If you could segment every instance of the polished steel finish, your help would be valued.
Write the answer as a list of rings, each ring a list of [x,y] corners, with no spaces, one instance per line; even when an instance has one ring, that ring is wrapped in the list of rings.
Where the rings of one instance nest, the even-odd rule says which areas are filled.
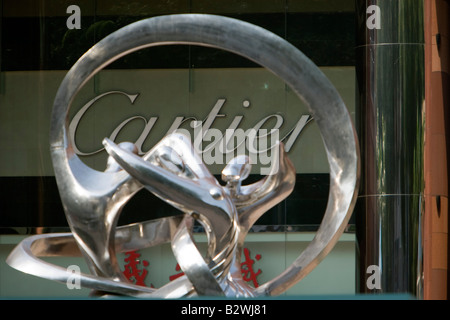
[[[425,110],[423,0],[400,1],[390,0],[381,1],[357,1],[358,34],[357,59],[357,118],[362,161],[362,180],[356,213],[357,237],[359,252],[359,265],[358,272],[359,292],[408,293],[421,295],[421,283],[422,245],[421,241],[423,206],[424,178],[424,114]],[[371,14],[366,12],[370,5],[377,5],[379,9],[380,29],[369,29],[365,23]],[[369,266],[379,266],[381,275],[379,288],[368,288],[366,279],[373,274],[366,271]]]
[[[335,89],[319,69],[297,49],[281,38],[259,27],[234,19],[211,15],[186,14],[157,17],[137,22],[115,32],[92,47],[71,69],[62,82],[55,99],[51,122],[50,141],[53,164],[60,194],[72,233],[63,235],[44,235],[28,239],[19,245],[10,255],[8,262],[11,266],[38,276],[64,282],[67,277],[55,266],[53,275],[35,255],[39,253],[45,255],[54,250],[54,241],[64,241],[73,250],[76,242],[93,275],[83,275],[82,285],[93,289],[133,296],[170,298],[198,295],[222,295],[234,297],[272,295],[283,293],[307,275],[331,250],[346,227],[355,203],[359,179],[359,152],[357,140],[348,111]],[[110,156],[106,172],[96,171],[86,166],[74,152],[68,133],[68,116],[72,100],[86,82],[105,66],[126,54],[147,47],[168,44],[184,44],[210,46],[239,54],[258,63],[283,79],[308,107],[322,134],[330,168],[330,190],[327,208],[321,226],[312,242],[286,270],[277,277],[255,289],[244,283],[240,270],[241,251],[248,231],[262,214],[288,196],[295,184],[295,170],[280,143],[275,147],[271,174],[250,185],[241,185],[251,169],[248,159],[235,158],[223,169],[222,178],[227,184],[222,187],[211,174],[195,152],[188,138],[177,133],[166,136],[142,158],[136,155],[134,146],[129,144],[117,145],[105,138],[104,145]],[[123,247],[142,248],[170,241],[175,256],[185,275],[157,289],[145,288],[140,291],[124,279],[117,263],[116,254]],[[116,228],[121,209],[132,196],[143,187],[182,212],[181,219],[173,218]],[[195,219],[205,227],[208,241],[208,252],[204,258],[197,250],[192,235],[192,224]],[[146,230],[150,225],[155,232],[145,242],[145,233],[136,232],[136,228]]]

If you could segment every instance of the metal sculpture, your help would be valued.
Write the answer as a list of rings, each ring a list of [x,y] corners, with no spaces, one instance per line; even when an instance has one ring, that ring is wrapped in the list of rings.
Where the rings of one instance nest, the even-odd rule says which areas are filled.
[[[62,82],[55,99],[51,122],[50,143],[55,175],[71,233],[38,235],[27,238],[14,249],[7,261],[13,268],[41,277],[66,283],[69,276],[66,269],[41,260],[38,256],[83,255],[92,274],[80,274],[81,286],[101,292],[139,297],[157,297],[172,298],[197,295],[208,296],[246,297],[276,295],[284,292],[303,278],[328,254],[346,227],[355,203],[359,177],[359,163],[357,139],[347,109],[335,89],[317,67],[297,49],[281,38],[262,28],[234,19],[213,15],[184,14],[155,17],[134,23],[113,33],[92,47],[70,70]],[[274,279],[256,288],[251,287],[243,281],[240,269],[240,259],[246,234],[262,214],[288,196],[295,184],[295,170],[279,142],[273,172],[257,182],[249,185],[241,185],[249,173],[250,165],[246,156],[237,156],[221,171],[225,186],[220,185],[199,158],[191,144],[190,139],[180,134],[169,134],[141,158],[136,154],[135,145],[128,143],[117,145],[105,138],[104,145],[109,156],[107,169],[101,173],[85,165],[74,152],[68,133],[68,115],[72,101],[84,84],[105,66],[126,54],[147,47],[168,44],[189,44],[215,47],[239,54],[258,63],[283,79],[307,105],[321,131],[330,167],[330,190],[327,208],[321,225],[313,241],[286,270]],[[134,285],[124,278],[116,259],[117,252],[155,246],[169,241],[175,257],[185,275],[157,289]],[[143,187],[181,211],[181,215],[119,227],[117,223],[121,210],[128,200]],[[208,241],[208,251],[205,258],[198,251],[192,236],[192,226],[195,219],[204,226]]]

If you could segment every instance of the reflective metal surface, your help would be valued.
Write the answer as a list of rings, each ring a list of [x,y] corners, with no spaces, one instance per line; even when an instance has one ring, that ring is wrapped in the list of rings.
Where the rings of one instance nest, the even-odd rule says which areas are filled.
[[[406,1],[385,0],[381,1],[357,1],[358,34],[357,61],[357,74],[358,96],[357,103],[359,140],[361,144],[362,170],[362,181],[356,217],[359,258],[359,292],[407,292],[413,294],[420,293],[421,271],[421,224],[423,212],[422,207],[424,184],[424,113],[425,109],[423,7],[423,1]],[[366,281],[371,274],[366,271],[371,266],[378,266],[381,273],[380,288],[368,288]],[[371,29],[366,25],[375,12],[367,9],[374,5],[379,7],[379,28]]]
[[[170,298],[197,295],[253,296],[276,295],[284,292],[303,278],[328,254],[347,226],[356,199],[359,177],[359,152],[356,135],[346,108],[334,87],[315,65],[298,50],[284,40],[261,28],[238,20],[218,16],[189,14],[156,17],[132,24],[108,36],[93,47],[74,65],[62,82],[55,99],[50,136],[51,151],[56,178],[66,214],[72,233],[63,235],[43,235],[25,240],[9,256],[8,263],[15,268],[42,277],[63,282],[67,280],[67,272],[45,264],[35,256],[39,254],[47,255],[54,251],[54,242],[71,243],[72,251],[74,239],[88,263],[92,275],[83,275],[81,285],[98,290],[134,296]],[[330,190],[328,204],[321,226],[312,242],[286,270],[277,277],[255,289],[244,283],[240,269],[240,258],[246,234],[255,222],[262,214],[288,196],[295,184],[295,170],[285,153],[282,143],[277,145],[271,173],[254,184],[241,185],[250,171],[247,159],[235,158],[224,169],[221,176],[227,185],[221,186],[211,174],[194,151],[189,139],[180,134],[168,135],[142,158],[133,153],[136,149],[130,144],[117,145],[105,138],[104,145],[110,156],[107,170],[101,173],[88,167],[75,155],[68,133],[68,115],[72,101],[84,84],[106,65],[126,54],[145,47],[169,44],[192,44],[215,47],[239,54],[258,63],[282,78],[307,105],[321,131],[330,167]],[[116,252],[125,247],[143,248],[167,241],[171,242],[173,252],[185,275],[158,289],[136,287],[125,280],[117,264]],[[138,224],[116,229],[117,221],[122,208],[131,197],[143,187],[181,211],[182,216]],[[205,258],[197,250],[192,235],[192,226],[195,219],[205,227],[209,247]],[[153,230],[151,235],[134,231],[142,229]]]

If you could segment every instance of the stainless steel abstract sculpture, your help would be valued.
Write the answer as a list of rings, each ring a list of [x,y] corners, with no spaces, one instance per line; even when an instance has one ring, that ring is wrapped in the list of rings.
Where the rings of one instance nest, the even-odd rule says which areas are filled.
[[[70,70],[62,82],[55,99],[51,122],[50,143],[55,175],[71,233],[38,235],[27,238],[14,249],[7,261],[13,268],[41,277],[66,283],[69,276],[66,269],[40,260],[39,256],[65,256],[82,255],[86,260],[92,274],[80,274],[81,286],[102,292],[139,297],[157,297],[172,298],[197,295],[208,296],[247,297],[281,294],[303,278],[328,254],[346,227],[355,203],[359,177],[359,154],[356,136],[347,109],[335,89],[317,67],[297,49],[281,38],[264,29],[238,20],[214,15],[183,14],[156,17],[134,23],[113,33],[92,47]],[[214,47],[239,54],[258,63],[283,79],[307,105],[321,131],[330,167],[330,190],[327,208],[321,225],[313,241],[286,270],[274,279],[256,288],[249,287],[243,280],[240,270],[241,251],[248,231],[262,214],[288,196],[295,183],[295,169],[285,153],[282,144],[278,144],[277,170],[254,184],[242,185],[242,181],[248,176],[250,165],[245,156],[235,158],[222,170],[223,187],[211,174],[193,149],[189,138],[177,133],[166,136],[143,157],[137,156],[133,144],[126,143],[118,145],[105,138],[104,145],[109,156],[107,169],[101,173],[85,165],[74,152],[68,133],[68,115],[73,99],[85,83],[106,65],[131,52],[147,47],[167,44],[188,44]],[[116,258],[118,252],[154,246],[170,241],[174,255],[185,275],[157,289],[134,285],[124,278]],[[121,209],[143,187],[181,211],[181,215],[116,228]],[[208,250],[205,257],[198,251],[192,236],[192,226],[195,219],[204,226],[208,241]]]

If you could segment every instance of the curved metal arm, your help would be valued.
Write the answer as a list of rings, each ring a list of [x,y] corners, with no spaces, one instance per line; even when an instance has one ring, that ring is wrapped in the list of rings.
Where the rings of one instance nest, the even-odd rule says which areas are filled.
[[[230,192],[234,203],[238,211],[239,219],[242,231],[246,234],[256,221],[266,212],[271,208],[286,198],[292,191],[295,185],[295,177],[296,173],[295,168],[284,150],[284,144],[280,142],[273,148],[278,148],[276,154],[273,158],[271,169],[271,173],[259,181],[249,185],[241,185],[242,181],[246,178],[246,175],[234,175],[236,179],[234,183],[238,188],[234,187]],[[231,181],[231,177],[233,173],[228,165],[222,172],[222,179],[226,181]],[[236,171],[236,165],[234,165],[234,171]],[[247,166],[244,163],[243,167]]]
[[[66,256],[74,257],[83,256],[72,233],[61,233],[57,234],[48,234],[32,236],[25,239],[10,253],[6,261],[8,265],[16,269],[25,273],[66,284],[73,278],[73,274],[63,267],[55,265],[40,259],[39,257]],[[116,234],[115,245],[118,252],[122,252],[156,246],[170,241],[177,231],[183,217],[180,215],[171,217],[137,223],[124,226],[118,228]],[[156,289],[143,287],[126,282],[117,282],[110,278],[81,273],[79,276],[80,284],[83,287],[125,295],[145,297],[150,297],[155,295]]]
[[[173,149],[168,147],[166,157],[176,154],[182,161],[182,165],[185,170],[190,172],[189,177],[183,174],[184,170],[175,173],[154,165],[144,160],[138,156],[130,152],[119,147],[108,139],[104,139],[104,145],[107,151],[119,164],[126,171],[152,193],[163,199],[172,205],[189,214],[194,213],[199,214],[199,219],[208,226],[207,230],[213,230],[214,233],[208,232],[210,237],[214,237],[214,240],[218,242],[211,241],[208,243],[216,249],[213,253],[213,257],[224,250],[224,248],[232,249],[234,246],[230,244],[230,238],[235,233],[237,214],[235,207],[227,194],[211,174],[209,178],[204,177],[201,179],[192,176],[193,169],[189,169],[192,162],[191,154],[194,154],[193,149],[180,155]],[[181,141],[177,147],[181,147]]]
[[[227,193],[220,189],[211,189],[208,174],[200,167],[190,173],[200,174],[198,178],[207,182],[205,187],[195,182],[194,176],[189,176],[190,182],[184,178],[168,176],[173,190],[184,180],[195,191],[184,189],[193,199],[185,196],[179,202],[164,190],[164,180],[154,180],[170,171],[166,164],[176,171],[181,168],[175,161],[152,163],[152,153],[143,159],[136,159],[132,154],[118,150],[115,158],[125,170],[110,172],[98,172],[84,165],[75,153],[68,132],[69,111],[74,98],[86,82],[107,65],[127,54],[151,46],[174,44],[183,44],[207,46],[226,50],[243,56],[263,66],[285,81],[305,104],[311,113],[321,133],[330,167],[330,191],[326,212],[315,238],[286,271],[273,280],[256,289],[252,294],[261,295],[273,295],[282,293],[300,280],[316,266],[335,245],[347,224],[354,207],[359,181],[359,150],[356,136],[349,113],[335,88],[318,68],[296,48],[283,39],[264,29],[239,20],[213,15],[184,14],[180,15],[161,16],[136,22],[113,33],[98,43],[79,59],[64,78],[56,95],[51,121],[50,136],[51,153],[56,179],[68,221],[74,236],[93,273],[100,276],[123,281],[115,256],[115,229],[122,206],[142,187],[141,181],[152,188],[180,208],[189,211],[198,208],[200,199],[206,204],[204,210],[200,210],[207,225],[212,225],[213,216],[217,215],[227,224],[209,232],[216,235],[218,244],[214,252],[225,261],[232,261],[227,257],[234,251],[223,251],[226,242],[235,243],[239,227],[234,206]],[[291,187],[292,181],[280,174],[247,188],[241,187],[238,192],[243,196],[254,190],[257,195],[255,202],[241,203],[234,197],[244,223],[243,230],[248,229],[263,208],[272,204]],[[230,295],[249,291],[240,285],[238,276],[233,268],[232,276],[228,277]],[[286,173],[292,172],[288,160],[280,159]],[[183,278],[180,282],[184,294],[190,287]],[[280,191],[276,197],[270,193],[275,186]],[[200,190],[206,190],[206,194],[202,199]],[[234,256],[234,268],[238,259]],[[177,289],[171,292],[176,295]]]

